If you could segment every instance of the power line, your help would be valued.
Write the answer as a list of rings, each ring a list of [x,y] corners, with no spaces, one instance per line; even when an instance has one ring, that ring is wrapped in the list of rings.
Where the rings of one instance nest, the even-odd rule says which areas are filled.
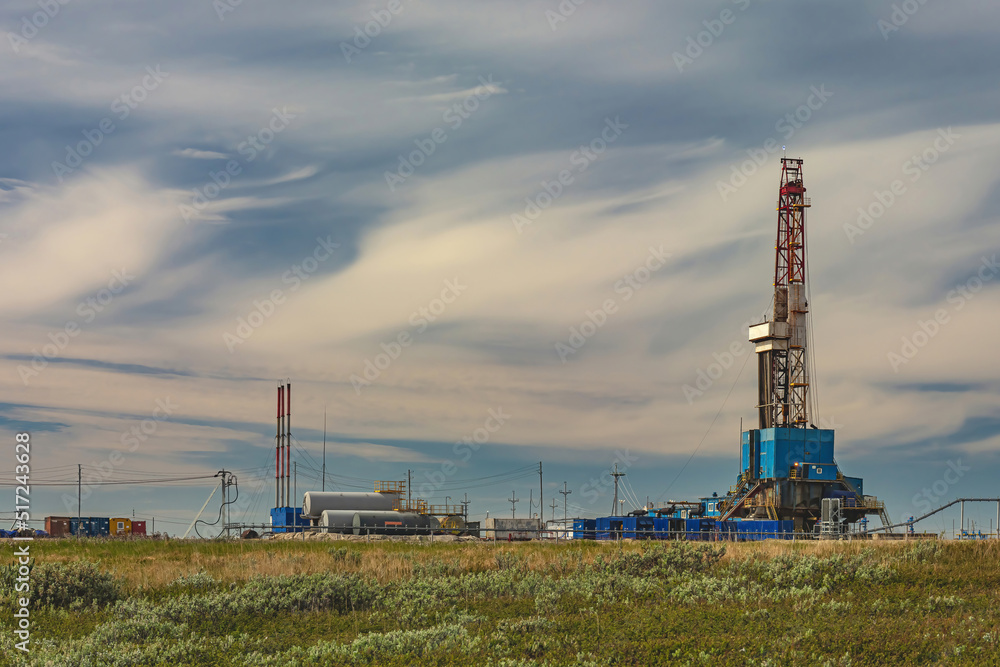
[[[205,479],[212,479],[213,475],[204,475],[195,477],[183,477],[163,479],[141,479],[106,481],[96,481],[86,482],[87,486],[133,485],[142,484],[155,484],[164,483],[182,486],[186,484],[175,484],[178,482],[186,482]],[[79,482],[77,480],[45,481],[39,482],[32,479],[31,486],[78,486]],[[15,482],[0,482],[0,486],[20,486]]]
[[[683,473],[702,446],[729,399],[741,376],[749,359],[754,355],[748,354],[736,378],[730,388],[722,404],[716,413],[703,436],[696,447],[680,470],[668,486],[658,497],[656,503],[663,499]],[[770,309],[770,302],[768,307]],[[773,296],[771,301],[773,302]]]

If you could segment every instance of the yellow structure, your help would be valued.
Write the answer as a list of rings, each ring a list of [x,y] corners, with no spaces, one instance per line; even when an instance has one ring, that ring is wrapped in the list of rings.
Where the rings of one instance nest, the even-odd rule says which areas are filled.
[[[110,518],[110,534],[113,536],[131,535],[131,520],[128,518]]]

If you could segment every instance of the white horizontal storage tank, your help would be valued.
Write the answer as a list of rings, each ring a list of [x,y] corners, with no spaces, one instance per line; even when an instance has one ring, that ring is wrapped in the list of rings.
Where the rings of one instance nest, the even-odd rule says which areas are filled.
[[[353,521],[353,535],[399,535],[430,534],[431,524],[431,516],[408,512],[382,511],[380,512],[359,512],[355,514]]]
[[[483,527],[486,531],[484,536],[488,539],[505,540],[505,539],[522,540],[538,539],[542,528],[540,519],[519,518],[498,518],[490,517],[485,520]]]
[[[361,510],[380,511],[391,511],[399,499],[398,494],[390,493],[362,492],[305,492],[303,502],[303,516],[320,517],[325,510],[352,510],[356,512]]]
[[[353,510],[323,510],[319,523],[321,533],[349,533],[353,532],[354,518],[356,512]]]

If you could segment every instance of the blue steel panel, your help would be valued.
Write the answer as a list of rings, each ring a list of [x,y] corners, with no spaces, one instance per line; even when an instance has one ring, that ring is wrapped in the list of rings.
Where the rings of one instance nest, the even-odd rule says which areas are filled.
[[[834,461],[834,431],[829,429],[774,428],[757,430],[760,439],[758,447],[760,457],[759,464],[763,478],[787,478],[789,469],[793,463],[807,463],[830,464]],[[745,470],[749,457],[749,447],[748,438],[753,436],[749,435],[743,440],[748,443],[741,454]]]
[[[834,444],[835,440],[834,435],[834,430],[830,429],[821,429],[817,432],[820,434],[820,440],[821,462],[825,463],[834,461]]]
[[[787,429],[776,429],[775,434],[774,445],[773,476],[779,478],[787,478],[789,469],[792,462],[801,458],[796,452],[792,451],[792,445],[787,433]]]
[[[595,520],[596,524],[596,539],[601,540],[608,540],[618,537],[618,533],[624,530],[624,517],[599,517]]]
[[[762,472],[760,468],[760,442],[759,431],[754,430],[750,435],[750,444],[752,448],[751,464],[752,466],[752,479],[758,479]]]
[[[302,508],[296,507],[282,507],[278,508],[272,508],[270,512],[272,527],[272,532],[282,533],[289,532],[288,527],[295,527],[308,526],[310,522],[302,517]]]
[[[636,526],[637,524],[636,517],[632,516],[630,517],[622,517],[622,537],[629,539],[636,539]]]
[[[807,430],[803,429],[796,429],[803,432],[803,456],[802,461],[810,463],[822,463],[820,449],[820,439],[817,431],[812,429]]]
[[[737,520],[720,523],[721,532],[725,534],[726,539],[735,539],[739,541],[758,541],[768,539],[791,539],[794,526],[794,521],[750,520]]]
[[[760,466],[762,469],[762,478],[774,478],[775,474],[775,429],[762,429],[759,431],[760,437],[760,441],[759,445],[760,451]]]
[[[596,519],[577,519],[573,521],[573,530],[574,538],[579,539],[595,539],[596,529]]]
[[[852,485],[859,495],[863,495],[863,479],[858,477],[846,477],[845,479]]]
[[[808,477],[810,479],[825,480],[836,480],[837,476],[837,466],[833,464],[822,465],[820,464],[809,464]]]

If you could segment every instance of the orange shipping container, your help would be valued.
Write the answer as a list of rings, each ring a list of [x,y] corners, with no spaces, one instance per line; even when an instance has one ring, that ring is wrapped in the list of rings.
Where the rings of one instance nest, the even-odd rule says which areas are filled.
[[[131,520],[127,518],[112,518],[110,521],[110,534],[116,536],[123,536],[131,534]]]

